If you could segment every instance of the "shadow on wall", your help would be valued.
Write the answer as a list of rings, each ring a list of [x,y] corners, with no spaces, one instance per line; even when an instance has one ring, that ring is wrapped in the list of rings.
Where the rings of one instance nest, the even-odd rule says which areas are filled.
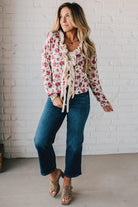
[[[12,136],[12,132],[11,128],[13,123],[13,103],[14,97],[12,89],[15,85],[15,83],[13,80],[13,75],[12,70],[14,66],[14,61],[16,52],[16,44],[13,39],[14,32],[15,26],[14,28],[13,17],[12,7],[14,7],[15,6],[13,2],[7,1],[1,1],[0,3],[1,23],[2,33],[1,40],[0,45],[1,43],[1,47],[0,68],[0,105],[1,109],[0,118],[0,143],[3,143],[6,150],[8,152],[8,150],[11,146],[11,142],[10,141]],[[6,153],[6,155],[10,157],[10,153]]]

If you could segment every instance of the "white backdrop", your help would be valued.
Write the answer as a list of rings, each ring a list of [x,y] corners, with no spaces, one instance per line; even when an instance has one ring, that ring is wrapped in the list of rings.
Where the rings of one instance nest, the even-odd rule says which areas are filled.
[[[79,3],[83,8],[89,25],[91,29],[91,39],[96,43],[98,62],[98,68],[103,92],[111,103],[114,111],[109,113],[104,111],[90,89],[91,104],[91,108],[84,132],[85,136],[83,148],[83,154],[101,154],[124,153],[134,153],[138,152],[138,81],[138,4],[137,0],[80,0],[75,2]],[[33,141],[37,125],[44,107],[47,97],[43,86],[41,72],[41,51],[48,31],[50,30],[55,17],[58,6],[65,1],[57,0],[58,1],[42,0],[1,0],[0,3],[0,93],[0,142],[5,143],[5,157],[35,157],[37,154]],[[54,144],[56,155],[65,155],[66,129],[66,118],[57,134],[55,143]]]

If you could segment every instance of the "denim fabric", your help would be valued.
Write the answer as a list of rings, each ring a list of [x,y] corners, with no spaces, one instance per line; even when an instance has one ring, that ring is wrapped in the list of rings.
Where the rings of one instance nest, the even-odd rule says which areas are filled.
[[[70,97],[69,106],[69,113],[66,112],[66,105],[63,113],[61,108],[54,106],[50,98],[47,99],[44,109],[37,128],[34,139],[35,146],[37,150],[39,159],[40,169],[41,175],[47,175],[52,172],[56,169],[56,159],[54,150],[52,145],[53,145],[57,131],[58,131],[66,115],[67,115],[67,128],[66,145],[65,168],[64,172],[66,177],[70,177],[70,178],[78,176],[82,174],[81,169],[82,146],[84,139],[84,130],[85,124],[89,114],[90,108],[90,100],[89,91],[79,94],[75,94],[73,99]]]

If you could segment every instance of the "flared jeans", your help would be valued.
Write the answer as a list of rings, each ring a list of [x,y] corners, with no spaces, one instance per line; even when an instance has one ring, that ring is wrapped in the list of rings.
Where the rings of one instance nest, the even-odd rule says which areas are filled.
[[[70,98],[69,103],[69,113],[66,112],[66,105],[63,113],[61,108],[54,106],[50,98],[47,99],[45,106],[38,124],[34,139],[34,143],[38,153],[39,162],[41,175],[47,175],[53,172],[56,168],[56,159],[54,150],[53,145],[57,132],[62,124],[66,115],[67,117],[67,127],[66,142],[65,168],[64,172],[66,177],[70,177],[70,178],[78,176],[82,174],[81,168],[82,152],[82,147],[84,139],[84,130],[85,124],[89,114],[90,108],[90,100],[89,91],[79,94],[74,94],[74,98]]]

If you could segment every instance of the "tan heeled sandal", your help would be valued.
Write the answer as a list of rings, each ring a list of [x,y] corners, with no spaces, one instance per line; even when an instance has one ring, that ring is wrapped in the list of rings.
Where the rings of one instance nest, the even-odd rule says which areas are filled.
[[[73,187],[71,186],[63,186],[63,188],[61,198],[61,204],[66,205],[70,204],[70,203],[72,199],[72,191]]]
[[[60,177],[64,178],[64,174],[61,169],[57,169],[56,179],[57,180],[53,182],[52,180],[50,183],[50,185],[49,192],[52,197],[55,197],[59,191],[60,189],[59,181]],[[54,192],[56,193],[53,193]]]

